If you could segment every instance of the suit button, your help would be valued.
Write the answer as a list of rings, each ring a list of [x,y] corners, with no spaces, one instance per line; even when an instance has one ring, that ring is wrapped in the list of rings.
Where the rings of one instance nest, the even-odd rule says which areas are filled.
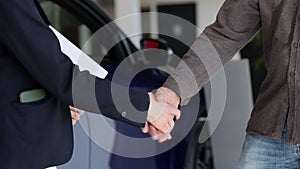
[[[289,76],[292,77],[296,76],[295,75],[295,72],[289,72]]]
[[[298,48],[298,42],[294,42],[293,44],[294,48]]]
[[[127,113],[126,112],[122,112],[121,115],[122,117],[126,117]]]

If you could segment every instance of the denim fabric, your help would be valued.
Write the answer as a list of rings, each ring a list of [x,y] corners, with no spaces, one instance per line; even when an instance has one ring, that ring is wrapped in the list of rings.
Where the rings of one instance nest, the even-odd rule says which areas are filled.
[[[300,169],[300,158],[298,149],[299,147],[295,144],[285,143],[286,133],[286,128],[283,132],[281,140],[277,140],[260,136],[259,135],[247,134],[240,160],[238,164],[237,169]]]

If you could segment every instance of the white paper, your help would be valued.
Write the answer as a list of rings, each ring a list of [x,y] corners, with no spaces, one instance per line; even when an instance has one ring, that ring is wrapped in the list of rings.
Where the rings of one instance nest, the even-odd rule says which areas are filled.
[[[81,50],[77,47],[71,42],[61,34],[54,28],[50,25],[49,27],[54,33],[58,39],[60,44],[61,50],[66,56],[68,56],[73,63],[73,64],[78,65],[80,71],[87,71],[91,74],[99,78],[103,79],[107,76],[108,72],[92,59]]]

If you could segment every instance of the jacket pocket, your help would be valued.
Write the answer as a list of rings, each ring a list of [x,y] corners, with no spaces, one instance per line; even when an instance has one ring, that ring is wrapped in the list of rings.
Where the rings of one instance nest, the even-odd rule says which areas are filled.
[[[19,133],[19,134],[23,136],[25,140],[29,140],[34,141],[34,134],[37,129],[41,130],[42,131],[43,130],[43,126],[49,117],[49,112],[51,115],[51,111],[55,111],[56,99],[53,97],[47,96],[41,100],[33,102],[27,103],[12,102],[12,107],[16,110],[11,115],[11,119],[13,122],[15,128]]]
[[[35,159],[37,165],[44,166],[55,165],[63,163],[67,161],[71,158],[73,145],[72,134],[72,128],[70,116],[68,106],[61,103],[55,98],[50,96],[47,96],[41,100],[33,102],[27,103],[22,103],[16,102],[12,103],[12,107],[16,110],[10,115],[13,122],[14,131],[18,134],[15,136],[27,145],[32,147],[32,151],[29,155]]]

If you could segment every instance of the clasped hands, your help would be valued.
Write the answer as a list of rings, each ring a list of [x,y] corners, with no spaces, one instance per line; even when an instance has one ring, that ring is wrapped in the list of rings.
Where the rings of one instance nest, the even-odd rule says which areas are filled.
[[[171,134],[170,133],[174,127],[175,124],[173,119],[176,118],[177,121],[179,119],[181,114],[179,109],[178,111],[178,106],[180,102],[180,98],[176,93],[169,89],[164,87],[160,87],[155,94],[151,93],[149,93],[150,103],[148,111],[148,114],[147,121],[144,128],[141,129],[145,133],[149,133],[154,141],[155,140],[156,140],[161,143],[172,138]]]
[[[180,97],[176,93],[169,89],[164,87],[160,87],[155,94],[149,92],[150,103],[148,111],[147,121],[144,128],[142,128],[142,132],[150,134],[153,140],[156,140],[161,143],[172,138],[170,134],[175,124],[173,120],[174,118],[179,119],[181,114],[179,110],[178,111],[178,106],[180,102]],[[71,106],[69,106],[72,119],[72,123],[74,126],[84,112],[84,111]]]

